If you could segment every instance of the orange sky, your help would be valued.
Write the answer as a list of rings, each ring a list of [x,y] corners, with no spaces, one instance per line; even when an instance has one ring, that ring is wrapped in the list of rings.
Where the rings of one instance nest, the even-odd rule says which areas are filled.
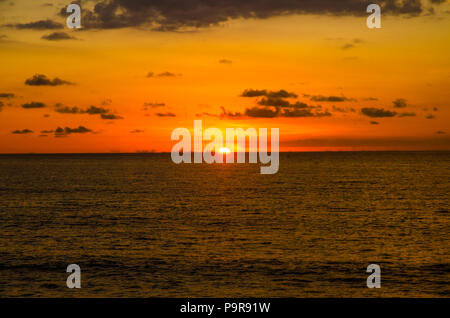
[[[64,24],[65,19],[57,14],[66,4],[53,1],[13,1],[0,1],[0,112],[0,153],[107,152],[170,151],[174,143],[170,138],[172,130],[178,127],[193,128],[193,119],[203,119],[203,127],[218,127],[224,131],[228,127],[280,128],[280,151],[411,149],[450,149],[449,133],[450,105],[450,5],[446,3],[436,7],[433,15],[425,12],[416,17],[382,14],[382,29],[367,29],[366,14],[359,16],[304,14],[275,15],[266,19],[233,19],[211,26],[184,32],[158,32],[142,26],[74,31],[65,26],[61,29],[42,29],[18,28],[17,24],[48,19]],[[308,105],[314,114],[325,111],[330,116],[286,117],[262,118],[245,115],[245,110],[255,107],[276,111],[276,107],[265,107],[256,104],[265,96],[241,97],[245,89],[276,91],[283,90],[294,93],[299,97],[281,99],[292,104],[298,101]],[[26,85],[25,81],[36,74],[42,74],[51,80],[57,78],[72,83],[59,85]],[[396,113],[391,117],[371,117],[364,113],[365,107]],[[76,39],[52,41],[41,38],[54,32],[63,32]],[[85,111],[92,105],[120,119],[102,119],[101,114],[90,114]],[[67,106],[82,110],[76,114],[64,114],[56,111]],[[323,101],[316,97],[346,96],[345,101]],[[32,101],[46,104],[41,108],[23,108]],[[71,133],[55,134],[57,127],[74,129]],[[400,107],[395,107],[393,101],[401,99],[407,101]],[[240,113],[237,117],[223,115],[222,107],[231,114]],[[157,107],[145,106],[144,103],[165,104]],[[89,132],[75,132],[81,126],[87,128]],[[157,76],[168,72],[174,76]]]

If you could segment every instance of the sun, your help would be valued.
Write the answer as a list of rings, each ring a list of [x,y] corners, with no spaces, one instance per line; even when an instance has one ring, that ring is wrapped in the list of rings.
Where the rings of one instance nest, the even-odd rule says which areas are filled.
[[[222,154],[226,154],[230,153],[230,149],[229,149],[225,147],[221,147],[219,150],[219,152],[224,153]]]

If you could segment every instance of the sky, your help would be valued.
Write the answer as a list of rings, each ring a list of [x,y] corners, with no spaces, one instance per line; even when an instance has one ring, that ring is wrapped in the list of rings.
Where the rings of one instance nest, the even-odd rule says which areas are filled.
[[[450,2],[445,0],[379,1],[382,29],[370,29],[366,26],[368,2],[357,0],[250,0],[246,1],[230,0],[127,0],[78,1],[82,9],[81,30],[67,28],[65,8],[72,2],[45,0],[0,0],[0,153],[98,153],[121,152],[169,152],[175,143],[170,137],[174,128],[183,127],[193,130],[194,120],[202,119],[204,128],[217,127],[225,133],[225,128],[279,128],[281,151],[408,150],[450,150]]]

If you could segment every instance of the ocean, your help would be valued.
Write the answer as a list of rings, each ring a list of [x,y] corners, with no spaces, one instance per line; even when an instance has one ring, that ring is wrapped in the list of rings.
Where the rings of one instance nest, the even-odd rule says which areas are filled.
[[[279,173],[272,175],[260,175],[260,164],[174,164],[168,154],[5,155],[0,156],[0,297],[450,297],[450,220],[449,216],[450,152],[320,152],[314,153],[281,153]],[[68,264],[78,264],[81,269],[81,289],[66,288]],[[378,264],[381,269],[381,288],[368,289],[366,284],[368,264]]]

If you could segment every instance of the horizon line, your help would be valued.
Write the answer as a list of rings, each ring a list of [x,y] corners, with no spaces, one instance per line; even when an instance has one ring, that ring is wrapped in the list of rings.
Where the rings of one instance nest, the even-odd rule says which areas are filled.
[[[165,151],[161,152],[151,151],[137,151],[135,152],[57,152],[49,153],[45,152],[39,153],[40,152],[8,153],[0,153],[0,156],[21,155],[146,155],[167,154],[171,155],[171,152]],[[325,153],[358,152],[450,152],[450,150],[446,149],[438,149],[434,150],[327,150],[319,151],[321,150],[309,151],[278,151],[278,153]],[[246,154],[254,152],[245,151]],[[198,152],[190,152],[192,155]],[[243,153],[241,152],[233,152],[236,153]],[[268,153],[272,153],[269,150]]]

